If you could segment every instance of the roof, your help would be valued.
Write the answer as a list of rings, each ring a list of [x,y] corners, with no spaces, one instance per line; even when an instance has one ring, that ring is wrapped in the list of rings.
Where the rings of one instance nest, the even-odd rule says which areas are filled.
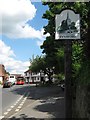
[[[28,70],[23,73],[25,73],[30,72],[31,74],[31,70]]]
[[[5,76],[6,72],[5,68],[3,64],[0,64],[0,76]]]
[[[14,75],[17,79],[17,77],[21,77],[23,75],[21,74],[11,74],[9,75]]]

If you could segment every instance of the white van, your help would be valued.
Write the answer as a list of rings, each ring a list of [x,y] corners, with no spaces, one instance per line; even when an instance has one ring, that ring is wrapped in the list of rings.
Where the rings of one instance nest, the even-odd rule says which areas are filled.
[[[14,75],[10,75],[9,78],[9,82],[12,82],[10,83],[15,84],[16,80],[16,77]]]

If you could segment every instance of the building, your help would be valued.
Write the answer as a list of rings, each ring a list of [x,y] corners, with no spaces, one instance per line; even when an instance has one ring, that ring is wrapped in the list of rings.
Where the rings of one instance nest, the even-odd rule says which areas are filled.
[[[40,82],[42,77],[43,77],[43,78],[46,82],[48,80],[48,76],[46,75],[42,72],[36,72],[38,73],[34,72],[30,71],[32,70],[28,70],[24,72],[25,76],[26,83],[33,83]]]
[[[31,71],[32,70],[28,70],[24,72],[25,76],[26,83],[33,83],[40,82],[40,73],[36,73]]]
[[[32,74],[31,70],[28,70],[24,72],[24,75],[26,83],[30,83],[32,81],[31,78]]]
[[[7,71],[6,73],[5,66],[2,64],[0,64],[0,82],[2,85],[8,76]]]
[[[23,75],[21,74],[10,74],[11,76],[15,76],[15,78],[20,77]]]
[[[40,78],[41,80],[40,76],[40,72],[37,73],[33,72],[31,76],[31,79],[33,83],[40,82]]]

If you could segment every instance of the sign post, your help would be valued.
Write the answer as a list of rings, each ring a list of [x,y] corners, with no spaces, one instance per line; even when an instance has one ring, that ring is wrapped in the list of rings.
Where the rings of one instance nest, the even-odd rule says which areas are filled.
[[[65,41],[65,53],[64,51],[65,55],[65,112],[66,118],[72,118],[72,57],[71,59],[72,53],[72,41],[66,40]]]
[[[56,15],[56,28],[55,39],[58,40],[64,40],[65,42],[65,51],[64,49],[65,57],[65,114],[66,116],[64,117],[68,118],[72,118],[72,40],[80,39],[80,19],[79,14],[75,14],[73,10],[69,9],[66,9],[62,10],[61,14]]]

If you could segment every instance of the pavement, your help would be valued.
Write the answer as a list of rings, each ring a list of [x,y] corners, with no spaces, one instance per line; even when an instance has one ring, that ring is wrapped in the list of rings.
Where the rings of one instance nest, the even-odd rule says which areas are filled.
[[[36,119],[38,118],[43,119],[47,118],[51,119],[56,118],[65,118],[65,108],[64,91],[59,87],[61,86],[57,86],[43,87],[35,87],[35,85],[33,90],[33,87],[32,87],[30,92],[28,96],[26,101],[23,106],[23,109],[22,109],[16,113],[9,117],[13,120],[19,118],[22,120],[24,120],[25,117],[25,119],[27,118],[32,119]]]

